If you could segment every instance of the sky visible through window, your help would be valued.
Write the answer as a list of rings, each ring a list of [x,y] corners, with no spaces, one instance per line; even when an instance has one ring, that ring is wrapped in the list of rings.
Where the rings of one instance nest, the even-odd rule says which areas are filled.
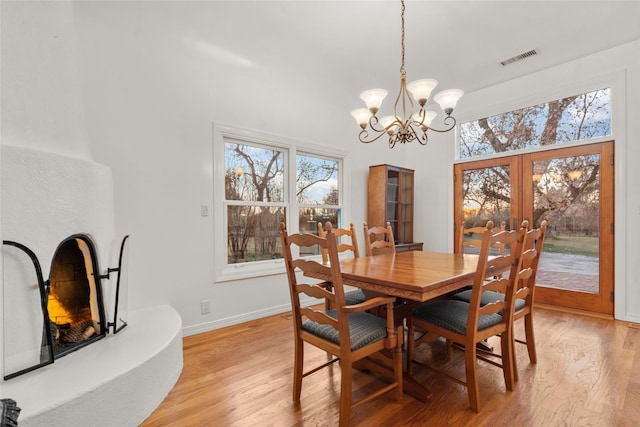
[[[460,124],[460,158],[470,158],[499,153],[549,145],[554,145],[606,136],[611,134],[611,88],[605,88],[565,98]]]

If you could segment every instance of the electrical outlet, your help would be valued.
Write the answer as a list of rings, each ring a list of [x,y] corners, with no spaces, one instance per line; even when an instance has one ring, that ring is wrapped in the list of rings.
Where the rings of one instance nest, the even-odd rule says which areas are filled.
[[[210,301],[208,300],[205,300],[201,301],[201,313],[202,315],[211,313],[210,312]]]
[[[206,205],[201,205],[201,216],[205,217],[208,216],[209,212],[208,211],[208,206]]]

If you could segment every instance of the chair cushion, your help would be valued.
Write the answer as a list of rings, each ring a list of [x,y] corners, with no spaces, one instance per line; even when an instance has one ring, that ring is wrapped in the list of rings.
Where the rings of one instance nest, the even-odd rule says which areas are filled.
[[[348,314],[350,334],[351,349],[355,350],[386,337],[387,335],[387,324],[386,319],[364,312]],[[302,325],[303,329],[313,334],[339,345],[339,331],[327,324],[320,324],[310,320],[306,320]],[[337,312],[334,308],[325,312],[331,317],[337,319]]]
[[[413,311],[413,317],[428,322],[460,334],[465,335],[467,328],[467,321],[469,310],[469,304],[465,302],[456,300],[447,300],[426,304],[419,307]],[[501,322],[503,317],[498,314],[493,314],[489,315],[480,315],[478,323],[478,330],[482,330]]]
[[[364,292],[360,289],[356,289],[345,293],[345,297],[346,305],[353,305],[361,303],[367,300],[366,299]]]
[[[491,291],[487,290],[482,293],[480,305],[483,306],[498,301],[504,301],[504,294],[495,291]],[[471,298],[471,290],[466,290],[461,292],[457,293],[452,296],[452,299],[469,303]],[[526,303],[524,299],[516,299],[515,308],[516,311],[520,310],[525,307]]]

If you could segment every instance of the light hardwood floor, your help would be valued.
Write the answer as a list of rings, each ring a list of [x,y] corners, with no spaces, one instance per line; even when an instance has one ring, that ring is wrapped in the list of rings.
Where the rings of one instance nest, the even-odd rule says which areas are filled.
[[[398,404],[391,393],[357,408],[350,419],[354,426],[640,426],[640,330],[624,322],[538,308],[536,315],[538,364],[530,365],[524,344],[516,346],[520,379],[514,392],[506,392],[500,369],[480,361],[481,411],[477,415],[470,410],[465,388],[420,367],[414,367],[416,377],[433,391],[434,397],[426,404],[407,396]],[[292,404],[293,335],[291,321],[285,314],[266,318],[184,338],[184,370],[177,384],[157,410],[143,423],[143,427],[176,426],[335,426],[338,419],[339,367],[324,369],[304,379],[301,405]],[[418,357],[464,376],[463,352],[457,350],[448,364],[443,361],[443,344],[435,343],[418,348]],[[377,385],[378,380],[358,371],[355,376],[355,390]],[[306,361],[320,362],[325,360],[326,354],[308,346],[306,352]],[[518,322],[516,336],[524,336],[521,326]]]

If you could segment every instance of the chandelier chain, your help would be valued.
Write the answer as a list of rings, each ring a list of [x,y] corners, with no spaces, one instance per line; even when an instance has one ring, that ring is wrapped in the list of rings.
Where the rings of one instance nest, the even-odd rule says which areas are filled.
[[[405,66],[405,5],[404,0],[401,0],[401,56],[402,54],[400,71],[401,75],[406,75]]]

